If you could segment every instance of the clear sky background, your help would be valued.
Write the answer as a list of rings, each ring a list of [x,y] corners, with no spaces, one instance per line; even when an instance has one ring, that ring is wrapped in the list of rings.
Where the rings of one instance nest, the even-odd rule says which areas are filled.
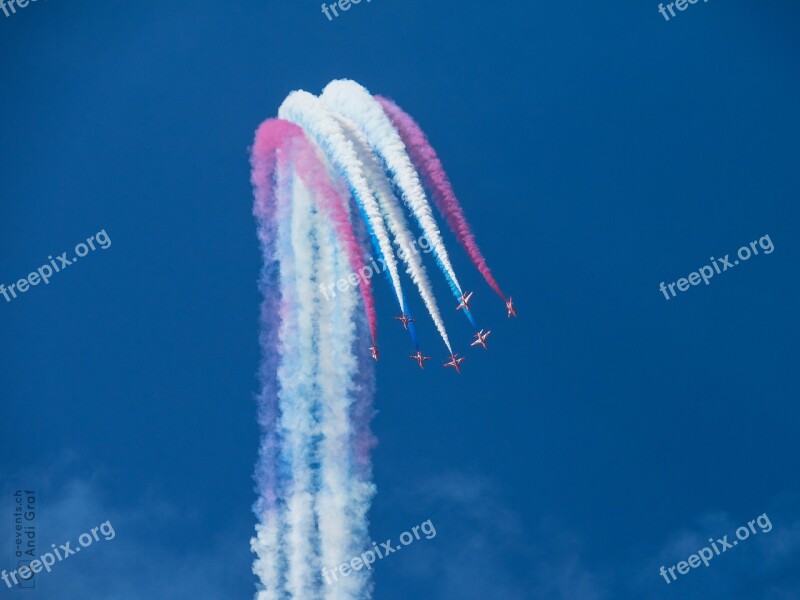
[[[329,80],[345,76],[398,101],[424,127],[447,169],[498,281],[518,303],[519,319],[507,321],[502,305],[447,235],[479,324],[494,330],[488,352],[469,351],[462,376],[431,365],[423,373],[408,359],[409,341],[397,324],[385,281],[377,289],[383,358],[379,361],[374,469],[378,492],[370,517],[372,538],[381,542],[431,518],[438,533],[375,565],[376,598],[596,600],[675,599],[786,600],[800,598],[800,473],[797,347],[800,90],[796,2],[701,1],[666,22],[653,2],[372,0],[329,22],[313,0],[79,2],[75,0],[41,0],[0,19],[0,209],[0,282],[8,285],[104,228],[112,242],[10,303],[0,298],[0,477],[0,561],[10,565],[11,488],[32,487],[39,491],[39,548],[62,543],[110,518],[117,534],[41,576],[37,597],[43,600],[228,599],[251,597],[254,587],[248,543],[254,525],[252,476],[258,441],[255,411],[259,255],[253,218],[247,150],[255,129],[294,88],[319,93]],[[668,586],[658,573],[765,512],[774,526]],[[766,234],[775,247],[667,302],[659,288]],[[440,293],[452,338],[463,352],[472,333]],[[430,324],[417,327],[424,351],[438,359],[445,354]]]

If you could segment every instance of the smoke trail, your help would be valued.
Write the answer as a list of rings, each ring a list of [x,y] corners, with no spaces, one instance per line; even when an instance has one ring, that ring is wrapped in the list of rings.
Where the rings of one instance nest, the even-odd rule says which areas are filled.
[[[258,235],[264,260],[259,285],[263,298],[260,310],[260,333],[259,340],[262,351],[262,360],[259,371],[260,390],[258,398],[258,421],[263,434],[259,450],[259,457],[255,477],[259,496],[253,511],[260,517],[256,530],[256,537],[251,540],[251,548],[257,557],[252,568],[265,587],[258,593],[258,600],[280,600],[283,586],[282,574],[285,568],[285,559],[281,547],[282,524],[278,499],[281,494],[276,466],[279,455],[279,440],[276,429],[278,417],[278,384],[276,374],[278,363],[278,338],[281,325],[280,313],[281,295],[272,293],[271,287],[280,277],[280,267],[276,253],[277,228],[275,214],[277,205],[273,186],[276,164],[276,157],[273,152],[259,153],[255,147],[251,159],[255,202],[253,211],[258,223]]]
[[[306,92],[292,92],[280,108],[281,119],[267,120],[258,130],[251,157],[258,235],[264,261],[258,285],[264,296],[260,313],[262,361],[259,371],[258,419],[263,430],[255,476],[259,497],[254,507],[259,519],[251,546],[256,555],[252,569],[260,578],[257,600],[369,600],[373,593],[369,570],[357,570],[330,582],[331,570],[368,548],[368,510],[374,494],[369,453],[376,442],[370,430],[374,384],[373,362],[360,340],[376,329],[374,302],[366,274],[359,286],[365,312],[358,311],[359,298],[353,277],[364,268],[366,232],[376,248],[402,312],[408,314],[393,244],[399,247],[402,260],[448,349],[452,351],[422,260],[414,245],[400,198],[395,195],[392,180],[434,249],[435,257],[455,294],[460,291],[426,198],[397,132],[384,131],[392,125],[380,104],[370,98],[365,120],[369,121],[379,109],[382,122],[375,126],[326,108],[318,98]],[[344,280],[351,282],[329,297],[322,283]],[[356,107],[364,100],[362,87],[352,91]],[[350,210],[348,190],[358,210]],[[410,323],[408,332],[417,343]]]
[[[400,249],[399,256],[407,267],[407,272],[416,286],[448,350],[452,354],[451,345],[424,267],[421,262],[418,252],[414,246],[412,236],[398,200],[392,192],[390,184],[363,136],[347,118],[336,115],[343,131],[353,144],[355,152],[363,167],[364,172],[378,201],[389,230],[393,234]]]
[[[479,248],[472,231],[441,162],[437,154],[419,125],[392,100],[376,95],[375,99],[379,102],[399,133],[417,170],[421,173],[424,183],[430,191],[435,204],[478,270],[493,290],[502,298],[506,298],[499,285],[494,278]]]
[[[352,144],[344,135],[338,123],[321,104],[318,98],[304,91],[291,92],[279,109],[279,116],[304,128],[324,151],[332,162],[344,175],[352,188],[354,197],[366,218],[369,226],[377,241],[382,258],[385,262],[393,288],[402,312],[408,314],[404,299],[396,260],[393,253],[388,233],[382,219],[379,206],[372,195],[369,185],[354,151]]]
[[[294,295],[286,295],[291,303],[287,307],[287,317],[294,314],[290,338],[282,340],[284,360],[277,370],[281,391],[279,431],[284,443],[284,464],[293,477],[287,482],[286,497],[287,592],[294,598],[314,598],[315,581],[320,569],[314,505],[315,492],[314,471],[312,466],[318,429],[314,413],[318,391],[314,383],[318,366],[317,355],[318,339],[315,324],[318,319],[319,304],[314,274],[314,247],[317,241],[312,232],[312,200],[300,178],[293,174],[291,185],[291,217],[288,234],[292,260],[282,260],[280,265],[293,264]]]
[[[394,182],[400,190],[403,199],[411,210],[433,249],[433,253],[445,276],[455,297],[460,300],[463,294],[462,289],[457,279],[419,178],[405,150],[402,140],[381,106],[363,86],[351,80],[337,80],[329,83],[324,90],[321,99],[330,109],[348,118],[358,126],[370,145],[383,160]],[[475,325],[472,315],[468,311],[464,311],[468,319]]]
[[[362,377],[357,368],[358,359],[352,352],[356,335],[355,310],[355,297],[349,289],[333,301],[322,305],[319,318],[320,333],[318,386],[320,391],[320,430],[322,437],[318,448],[319,476],[319,488],[316,500],[316,510],[319,524],[321,565],[329,569],[360,553],[367,542],[366,519],[374,488],[370,482],[360,480],[355,473],[354,456],[350,448],[355,434],[351,420],[353,391]],[[319,273],[321,277],[337,278],[347,274],[347,267],[338,258],[338,245],[326,221],[318,214],[315,225],[319,248]],[[351,576],[325,588],[324,597],[328,600],[359,600],[370,584],[366,573],[354,572]]]
[[[298,222],[288,212],[292,195],[288,189],[291,179],[287,172],[290,163],[307,187],[314,192],[314,198],[336,231],[353,272],[364,273],[361,249],[353,231],[345,201],[334,187],[314,147],[299,127],[287,121],[272,119],[262,124],[257,131],[252,153],[253,181],[256,198],[254,209],[259,225],[259,232],[265,263],[260,285],[263,293],[261,343],[265,359],[260,370],[262,388],[259,399],[259,420],[264,432],[256,476],[259,487],[259,501],[255,508],[261,518],[256,537],[251,543],[258,556],[254,568],[267,587],[258,595],[261,600],[279,598],[282,585],[280,566],[287,560],[280,547],[287,525],[280,523],[280,512],[276,501],[279,494],[277,476],[274,466],[278,459],[278,437],[275,424],[279,416],[275,399],[278,388],[275,376],[279,331],[273,317],[277,312],[277,295],[268,293],[265,287],[276,274],[275,238],[279,237],[276,223]],[[375,320],[374,304],[367,279],[363,276],[359,282],[374,342]],[[290,312],[294,296],[290,285],[284,293],[284,312]],[[274,198],[273,179],[278,170],[281,181],[280,203]],[[296,325],[286,321],[285,329],[299,335]],[[285,280],[291,280],[287,262],[283,262]],[[294,560],[295,565],[308,548],[301,548]],[[336,281],[331,272],[320,281]],[[281,337],[285,340],[292,335],[285,332]],[[307,508],[301,501],[295,499],[295,503]],[[288,250],[283,240],[283,254]],[[339,349],[340,356],[348,354]],[[299,539],[305,539],[301,531]],[[363,426],[359,434],[364,435]],[[294,208],[302,207],[299,202]]]
[[[332,222],[347,255],[353,273],[359,274],[358,282],[364,307],[368,318],[372,340],[375,345],[377,336],[377,319],[370,281],[366,276],[366,267],[360,245],[356,237],[347,208],[348,199],[341,194],[332,181],[317,148],[306,136],[302,129],[293,123],[278,119],[268,119],[257,130],[252,156],[259,157],[259,168],[263,170],[259,175],[261,181],[268,181],[274,168],[274,156],[279,148],[289,153],[289,159],[304,183],[312,192],[317,203]],[[336,282],[333,280],[327,284],[331,286]],[[259,202],[266,202],[263,196]],[[328,281],[323,279],[321,285]]]
[[[259,220],[262,242],[271,245],[278,260],[281,304],[279,311],[270,315],[273,320],[262,334],[277,329],[277,349],[282,359],[276,366],[278,411],[272,405],[270,381],[262,381],[262,397],[269,404],[261,408],[276,418],[266,431],[264,449],[269,453],[272,445],[271,440],[280,440],[281,447],[274,470],[292,470],[293,479],[281,482],[279,490],[284,503],[275,507],[271,489],[262,490],[262,501],[271,507],[262,519],[256,538],[250,542],[259,556],[253,568],[261,578],[263,587],[257,595],[260,600],[283,598],[285,590],[294,595],[304,593],[311,587],[302,583],[309,578],[299,559],[306,553],[311,553],[313,514],[310,510],[310,472],[303,460],[310,450],[310,430],[304,404],[311,395],[308,385],[311,380],[303,374],[309,370],[313,341],[310,329],[309,301],[314,299],[307,286],[302,284],[309,276],[285,257],[292,256],[302,234],[299,230],[307,220],[302,217],[303,201],[295,202],[295,180],[285,155],[276,155],[274,159],[263,160],[254,170],[253,178],[258,184],[255,209]],[[263,177],[275,174],[274,189]],[[265,482],[269,485],[275,476],[265,476]],[[301,426],[294,427],[293,420]]]
[[[262,582],[258,600],[293,598],[322,599],[319,583],[322,560],[332,567],[363,550],[367,541],[366,514],[374,492],[367,453],[373,442],[368,424],[372,414],[371,399],[362,396],[371,391],[371,371],[354,356],[356,300],[351,288],[322,303],[314,285],[317,280],[336,280],[351,273],[344,247],[349,241],[337,235],[337,228],[322,208],[314,214],[310,189],[306,188],[308,155],[300,155],[294,137],[284,136],[278,149],[264,142],[296,126],[272,121],[259,131],[252,157],[256,202],[254,206],[265,263],[261,287],[265,294],[262,316],[262,344],[265,352],[259,410],[264,433],[258,472],[260,499],[256,506],[261,521],[251,545],[258,556],[253,567]],[[325,592],[326,599],[353,600],[369,596],[370,585],[368,575],[353,577]],[[276,296],[265,288],[276,272],[280,283],[281,310],[276,311]],[[281,463],[280,471],[293,475],[280,485],[273,463]],[[351,444],[362,451],[359,455],[347,450]],[[276,501],[279,494],[286,498],[283,506]],[[283,356],[277,366],[272,356]],[[271,371],[277,369],[277,385]],[[276,390],[281,411],[275,405]]]

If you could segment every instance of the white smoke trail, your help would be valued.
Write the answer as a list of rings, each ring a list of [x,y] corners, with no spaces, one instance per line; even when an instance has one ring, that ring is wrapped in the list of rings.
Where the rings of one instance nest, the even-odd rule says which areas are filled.
[[[350,120],[340,115],[335,115],[345,134],[353,144],[357,156],[363,166],[364,172],[377,199],[389,229],[401,251],[399,255],[402,261],[406,264],[407,272],[416,286],[425,305],[448,350],[452,355],[452,350],[447,333],[423,264],[418,251],[413,243],[413,236],[403,213],[402,207],[392,191],[390,183],[364,137]]]
[[[354,434],[351,419],[353,396],[352,374],[357,371],[357,359],[353,352],[356,336],[355,319],[357,300],[352,288],[348,288],[345,292],[322,304],[319,317],[320,331],[318,387],[320,391],[320,428],[322,436],[318,450],[320,477],[316,506],[320,536],[320,556],[322,566],[331,569],[359,554],[367,544],[367,514],[374,491],[374,484],[360,481],[354,474],[353,454],[349,446]],[[347,261],[342,261],[343,251],[324,215],[318,213],[315,226],[319,243],[319,278],[324,281],[334,281],[347,276],[349,269]],[[325,600],[362,600],[370,596],[370,584],[368,572],[356,571],[336,582],[327,582],[323,592]]]
[[[251,550],[256,553],[257,557],[254,563],[253,571],[258,577],[264,588],[257,591],[256,600],[280,600],[284,597],[281,592],[281,558],[279,534],[279,528],[281,528],[280,517],[278,511],[271,511],[266,515],[262,516],[261,522],[256,525],[257,536],[251,540]]]
[[[405,145],[381,106],[363,86],[351,80],[334,80],[327,85],[320,98],[329,109],[342,115],[354,122],[365,136],[369,144],[384,161],[392,179],[400,190],[404,201],[411,210],[424,233],[431,244],[435,258],[442,268],[455,295],[460,296],[462,292],[451,263],[438,227],[434,219],[431,208],[417,173],[406,151]]]
[[[290,249],[281,262],[288,278],[293,265],[294,273],[293,307],[285,315],[290,322],[286,332],[291,337],[284,340],[284,359],[278,369],[281,400],[280,434],[284,442],[284,459],[293,475],[286,488],[285,539],[287,558],[286,589],[291,598],[316,600],[320,597],[315,592],[320,567],[316,541],[316,523],[314,509],[315,482],[313,478],[314,438],[318,431],[314,416],[315,399],[316,341],[315,323],[318,318],[319,303],[314,278],[314,237],[312,233],[312,199],[298,176],[294,176],[291,185]]]
[[[381,215],[380,209],[371,192],[368,181],[363,172],[361,164],[356,155],[352,144],[343,133],[341,127],[316,96],[304,91],[295,91],[288,95],[279,109],[279,117],[295,123],[303,128],[325,152],[329,159],[338,170],[342,172],[352,188],[356,200],[361,208],[376,239],[386,264],[390,279],[401,310],[406,310],[396,259],[392,251],[390,239]]]

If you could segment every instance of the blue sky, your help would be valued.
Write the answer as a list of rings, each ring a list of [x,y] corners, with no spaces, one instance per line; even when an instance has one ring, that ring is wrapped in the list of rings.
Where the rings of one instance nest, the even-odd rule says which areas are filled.
[[[475,3],[373,0],[328,23],[315,1],[81,3],[64,0],[33,3],[8,18],[0,14],[2,199],[0,281],[7,286],[102,229],[113,242],[11,302],[0,299],[3,510],[11,527],[10,489],[34,486],[40,493],[40,544],[60,543],[110,518],[118,536],[40,579],[39,599],[249,598],[254,588],[248,541],[254,526],[252,476],[258,441],[255,412],[259,256],[251,207],[247,149],[255,129],[293,88],[319,92],[329,80],[345,76],[396,100],[420,122],[440,154],[497,278],[518,303],[520,319],[507,321],[501,304],[457,249],[453,258],[480,325],[494,329],[489,352],[471,352],[462,377],[435,367],[421,372],[406,357],[409,342],[395,323],[387,286],[377,289],[383,357],[379,363],[374,468],[378,492],[371,515],[371,535],[384,540],[430,518],[438,534],[375,568],[376,598],[531,598],[549,600],[704,598],[721,590],[732,600],[781,600],[799,597],[800,532],[796,344],[800,98],[796,5],[788,0],[699,2],[666,23],[654,2]],[[657,572],[766,511],[775,527],[668,586]],[[668,301],[657,289],[766,234],[776,248]],[[464,349],[472,332],[445,310],[452,338]],[[432,327],[420,327],[422,348],[441,354]],[[7,564],[11,544],[0,535],[0,555]]]

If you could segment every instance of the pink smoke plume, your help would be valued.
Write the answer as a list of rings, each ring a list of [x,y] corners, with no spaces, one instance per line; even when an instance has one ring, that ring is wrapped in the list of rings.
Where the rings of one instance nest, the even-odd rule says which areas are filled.
[[[496,293],[505,300],[506,297],[495,280],[478,246],[474,236],[441,162],[420,126],[392,100],[381,96],[375,96],[401,137],[415,166],[422,176],[425,184],[431,192],[435,204],[481,274]]]
[[[252,150],[252,179],[255,189],[255,211],[268,221],[272,221],[275,207],[270,200],[278,152],[290,152],[289,159],[303,182],[312,192],[319,207],[330,220],[348,258],[352,272],[358,274],[367,272],[362,250],[352,225],[347,208],[348,200],[333,181],[318,149],[299,126],[283,119],[267,119],[258,128]],[[377,343],[377,318],[370,280],[359,275],[359,287],[368,321],[373,344]]]

